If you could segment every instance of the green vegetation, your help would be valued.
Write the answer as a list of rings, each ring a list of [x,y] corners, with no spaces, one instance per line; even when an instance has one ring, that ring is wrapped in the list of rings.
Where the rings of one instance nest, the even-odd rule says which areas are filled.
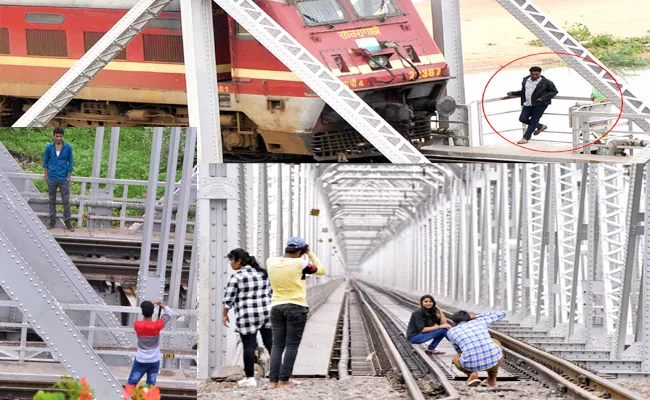
[[[591,33],[587,26],[580,24],[575,24],[566,30],[575,38],[580,42],[602,62],[604,66],[620,74],[625,71],[643,68],[650,66],[650,58],[643,56],[650,53],[650,35],[628,38],[619,38],[607,33],[595,35]],[[526,44],[537,47],[543,47],[544,43],[541,40],[537,39],[529,42]]]
[[[121,128],[120,133],[115,178],[148,181],[152,139],[152,128]],[[52,142],[52,128],[0,128],[0,140],[4,145],[17,160],[25,172],[43,174],[42,162],[44,150],[47,144]],[[73,146],[74,162],[73,176],[91,176],[95,145],[95,128],[67,128],[64,140]],[[165,129],[159,172],[159,181],[166,181],[167,160],[169,149],[169,130]],[[102,151],[102,163],[100,177],[106,177],[108,170],[108,159],[110,147],[110,129],[106,129]],[[129,186],[128,193],[128,198],[141,198],[146,191],[146,186]],[[176,180],[180,179],[183,160],[185,134],[181,138]],[[47,183],[43,180],[34,180],[34,184],[42,192],[47,192]],[[71,194],[81,194],[81,183],[74,181],[71,185]],[[123,185],[115,185],[113,195],[117,198],[123,196]],[[164,188],[158,188],[157,197],[164,196]],[[138,215],[139,211],[131,210],[129,215]],[[91,187],[86,187],[87,195]],[[73,213],[77,210],[73,206]],[[100,185],[101,189],[106,185]]]

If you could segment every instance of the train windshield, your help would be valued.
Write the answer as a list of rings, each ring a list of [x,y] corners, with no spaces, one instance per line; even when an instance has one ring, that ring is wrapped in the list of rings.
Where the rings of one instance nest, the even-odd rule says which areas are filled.
[[[296,7],[302,16],[308,26],[326,25],[330,25],[347,21],[347,16],[343,9],[337,0],[295,0]]]
[[[349,0],[354,9],[358,17],[365,19],[376,19],[399,15],[401,11],[394,0]]]

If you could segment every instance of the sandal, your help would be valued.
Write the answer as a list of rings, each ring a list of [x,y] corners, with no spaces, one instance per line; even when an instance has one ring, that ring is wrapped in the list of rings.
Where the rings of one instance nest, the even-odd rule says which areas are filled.
[[[479,379],[475,379],[469,382],[468,381],[468,386],[471,387],[476,387],[480,385],[481,384],[481,380]]]

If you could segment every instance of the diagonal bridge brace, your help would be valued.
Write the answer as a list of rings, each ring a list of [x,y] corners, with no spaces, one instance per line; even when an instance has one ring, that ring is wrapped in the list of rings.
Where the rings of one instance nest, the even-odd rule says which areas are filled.
[[[154,19],[172,0],[141,0],[132,8],[69,70],[32,106],[12,127],[43,127],[63,109],[95,76],[141,32],[152,19]]]
[[[0,227],[8,232],[19,232],[24,233],[25,240],[14,241],[13,245],[20,254],[23,259],[40,278],[43,282],[48,282],[50,292],[60,301],[66,303],[82,304],[105,305],[104,301],[96,292],[47,230],[20,193],[0,169],[0,197],[9,209],[0,213]],[[121,333],[105,332],[102,336],[96,335],[96,339],[114,346],[129,347],[133,345],[129,337]],[[97,324],[108,327],[121,328],[121,324],[113,313],[97,313]],[[71,318],[78,322],[85,323],[89,316],[84,314],[71,314]]]
[[[22,207],[28,207],[25,202],[14,202],[16,190],[8,179],[0,172],[0,202],[0,214],[4,220],[0,225],[0,259],[2,263],[2,273],[0,277],[0,286],[18,306],[30,325],[50,349],[53,357],[63,365],[71,376],[75,378],[85,377],[95,392],[97,399],[121,399],[122,387],[77,327],[74,320],[64,311],[59,302],[59,296],[55,296],[49,289],[64,285],[65,279],[44,280],[30,267],[34,265],[26,260],[25,255],[36,255],[46,261],[49,257],[47,249],[33,234],[29,225],[40,222],[33,214],[30,222],[23,220],[17,211]],[[18,248],[26,246],[30,247],[27,252]]]

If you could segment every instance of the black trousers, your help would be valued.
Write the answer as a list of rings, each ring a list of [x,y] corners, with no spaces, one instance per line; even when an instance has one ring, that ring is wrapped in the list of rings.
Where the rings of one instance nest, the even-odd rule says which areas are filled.
[[[247,335],[240,334],[243,346],[243,351],[244,367],[247,379],[248,378],[254,377],[254,373],[255,355],[257,347],[257,332],[253,334],[245,334]],[[261,334],[264,345],[271,355],[272,349],[273,334],[271,328],[261,328],[258,332]]]
[[[541,128],[543,125],[539,123],[540,120],[547,107],[546,105],[542,105],[538,106],[523,106],[520,116],[519,121],[524,124],[529,125],[524,135],[524,139],[530,140],[535,130]]]
[[[270,382],[288,381],[292,374],[293,368],[306,323],[309,310],[310,308],[294,304],[284,304],[272,307],[271,316],[271,321],[273,328],[273,350],[271,354],[271,361],[269,377]]]

